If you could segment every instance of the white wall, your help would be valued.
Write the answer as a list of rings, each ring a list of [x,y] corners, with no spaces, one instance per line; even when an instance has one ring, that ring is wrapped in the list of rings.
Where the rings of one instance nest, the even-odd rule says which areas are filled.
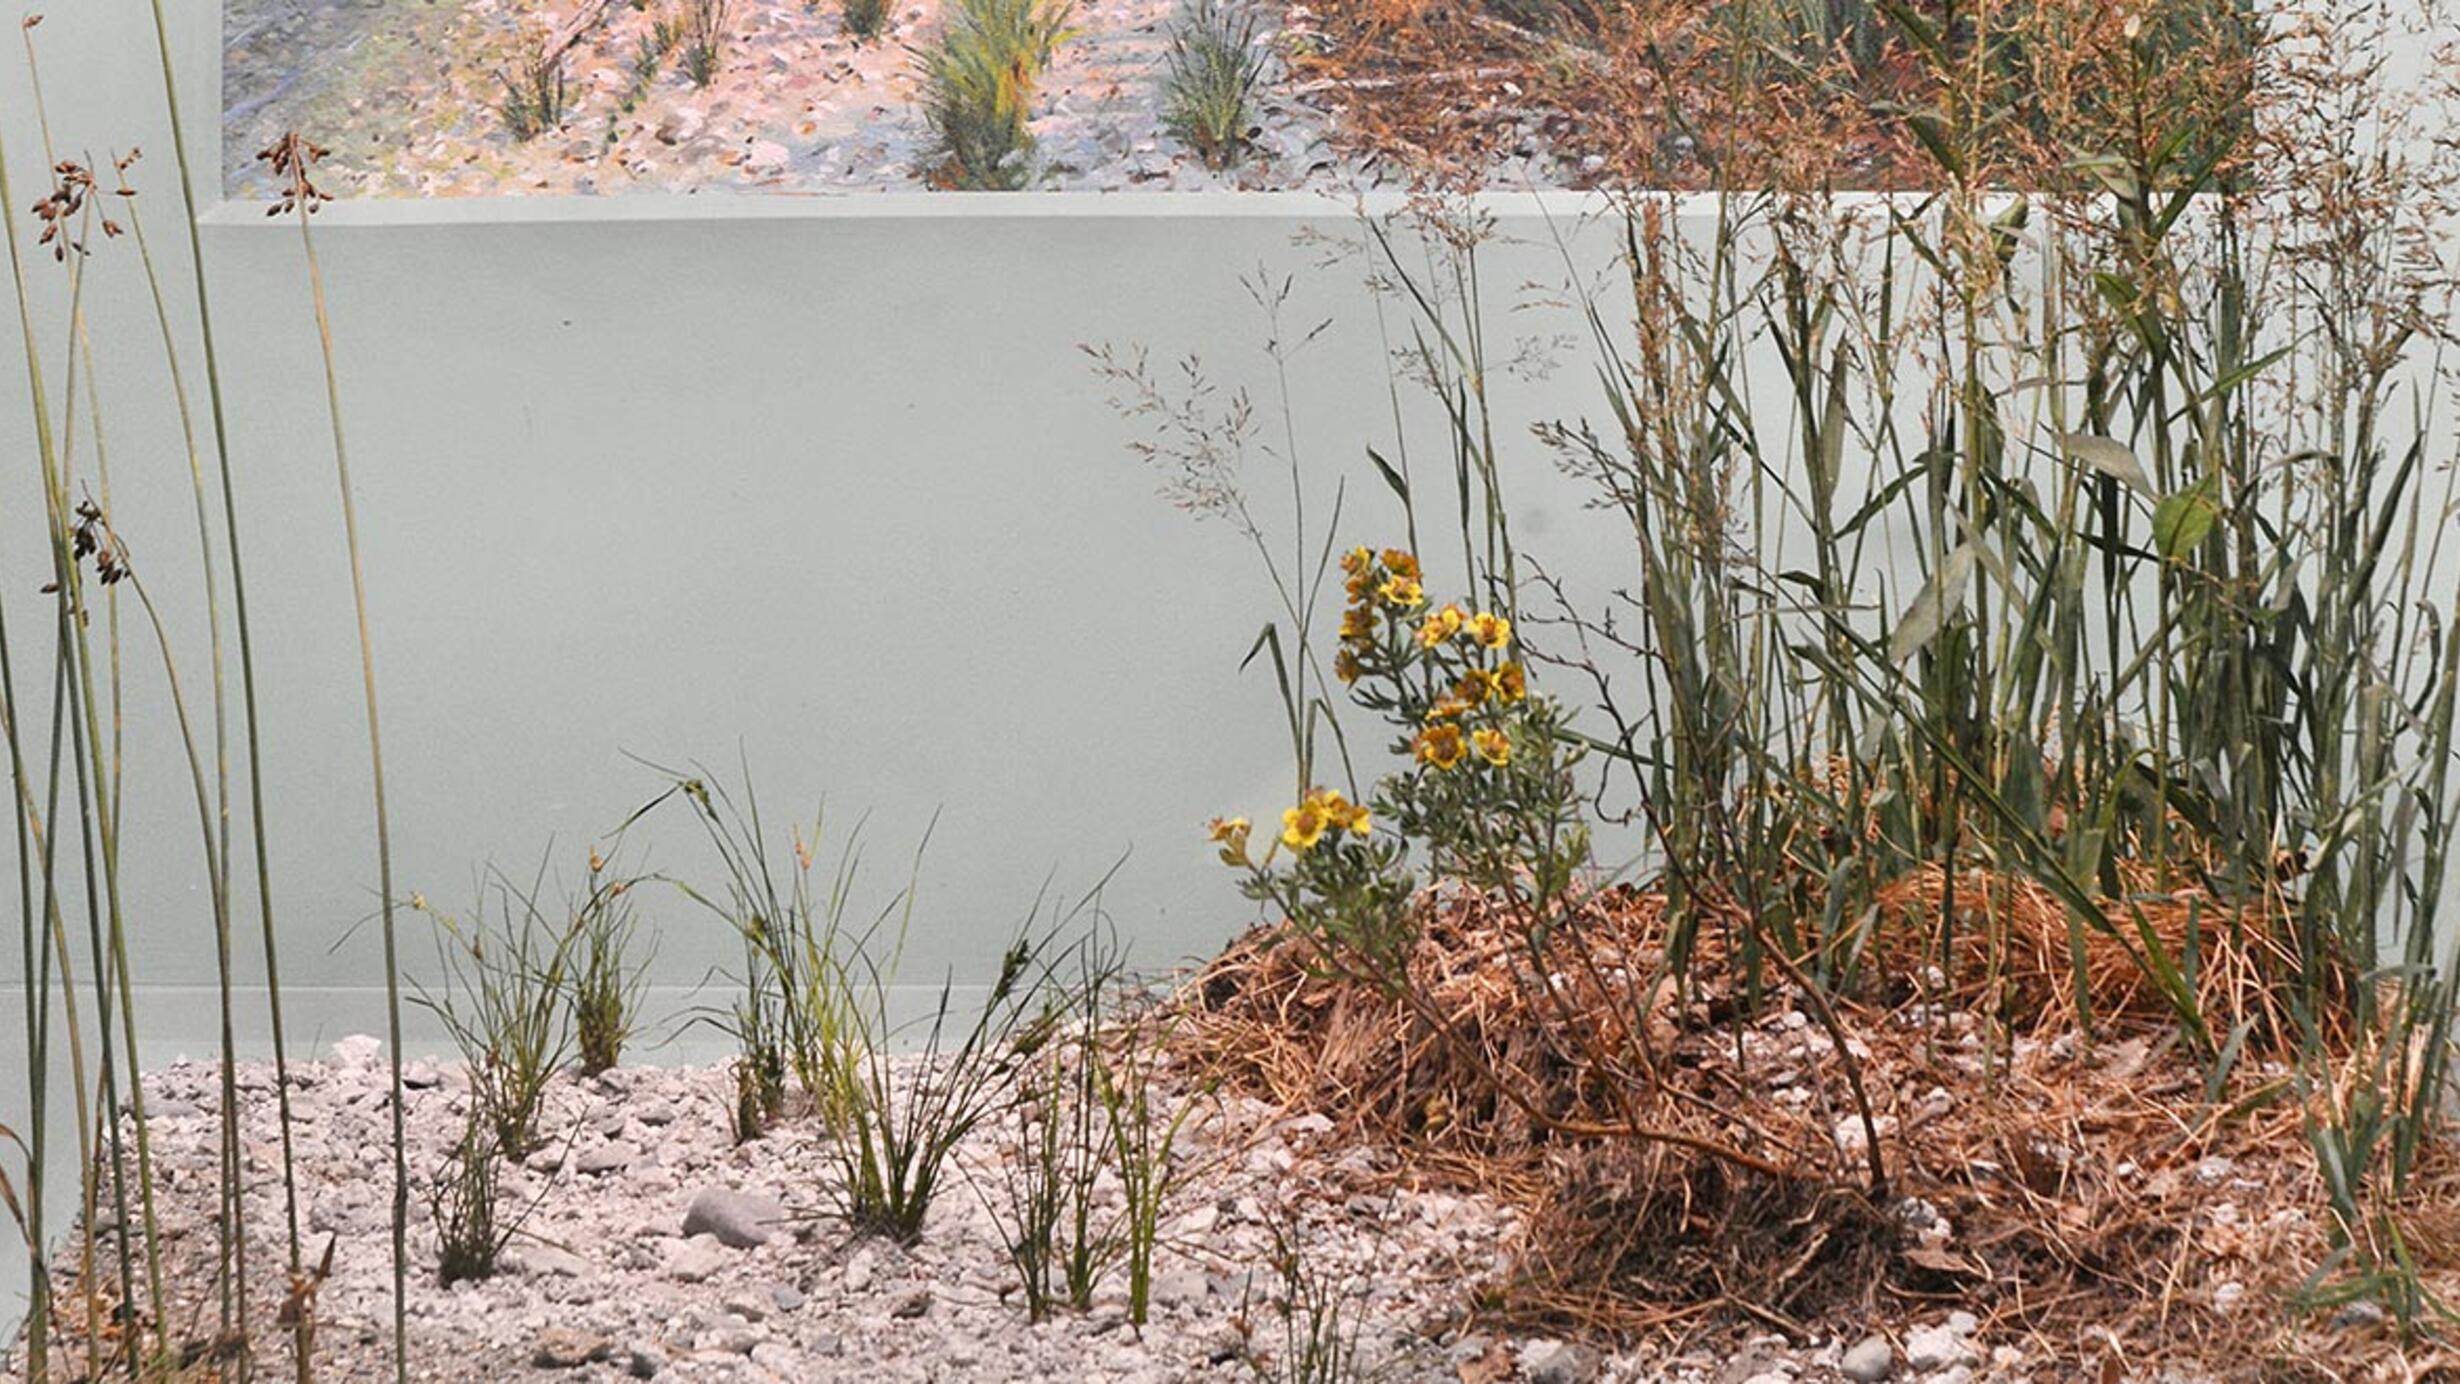
[[[1230,383],[1264,384],[1264,324],[1241,280],[1259,269],[1300,272],[1290,319],[1335,324],[1302,358],[1295,395],[1321,503],[1346,476],[1363,541],[1397,533],[1362,449],[1390,438],[1380,347],[1357,269],[1315,270],[1295,231],[1347,228],[1353,210],[1307,197],[911,197],[335,205],[318,218],[367,545],[402,889],[464,904],[481,861],[526,871],[553,837],[568,879],[589,844],[661,786],[631,755],[734,772],[739,749],[781,820],[826,799],[836,823],[870,813],[875,876],[886,888],[937,811],[909,977],[979,966],[1044,881],[1079,889],[1129,853],[1105,904],[1148,966],[1207,952],[1251,916],[1200,840],[1209,815],[1279,807],[1287,772],[1269,677],[1235,669],[1270,600],[1252,553],[1224,527],[1198,526],[1157,498],[1077,345],[1105,341],[1204,352]],[[351,605],[300,241],[292,223],[236,205],[208,214],[204,242],[224,363],[267,734],[268,818],[287,975],[305,1030],[372,1027],[375,878]],[[205,658],[186,473],[144,286],[124,240],[93,257],[86,304],[100,355],[117,524],[168,610],[192,698],[204,699]],[[196,1053],[210,1045],[210,1005],[170,1001],[214,978],[193,813],[156,662],[131,640],[127,875],[150,1033]],[[62,148],[150,147],[138,177],[154,246],[177,277],[186,260],[144,0],[102,0],[52,17],[38,30]],[[28,457],[0,501],[2,595],[30,614],[44,572]],[[684,985],[734,954],[720,925],[663,902],[662,977]],[[192,140],[213,136],[213,7],[179,5]],[[706,876],[696,831],[678,815],[632,834],[654,866]],[[37,185],[22,80],[0,78],[21,204]],[[1521,521],[1543,554],[1582,531],[1567,501],[1536,500]],[[1560,277],[1551,244],[1501,255],[1497,309],[1531,276]],[[1585,371],[1516,401],[1524,419],[1585,405]],[[0,389],[0,435],[26,436],[13,358]],[[190,304],[173,301],[201,408]],[[1559,486],[1543,459],[1520,447],[1533,486]],[[1259,455],[1254,479],[1271,509],[1277,463]],[[1523,202],[1512,228],[1549,238]]]

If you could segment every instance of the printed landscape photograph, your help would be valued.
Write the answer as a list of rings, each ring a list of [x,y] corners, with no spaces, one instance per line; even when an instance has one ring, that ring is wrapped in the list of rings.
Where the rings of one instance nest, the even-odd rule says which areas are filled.
[[[292,130],[326,147],[324,191],[340,197],[916,190],[1266,190],[1694,188],[1771,180],[1847,188],[1919,186],[1936,173],[1903,112],[1933,96],[1927,66],[1889,14],[1943,20],[1938,0],[873,0],[226,0],[223,150],[228,195],[262,200],[282,183],[259,154]],[[2008,51],[2025,88],[2051,100],[2113,80],[2076,59],[2110,7],[2081,0],[2027,4],[2035,46]],[[2168,0],[2139,8],[2178,71],[2230,71],[2246,45],[2236,0]]]

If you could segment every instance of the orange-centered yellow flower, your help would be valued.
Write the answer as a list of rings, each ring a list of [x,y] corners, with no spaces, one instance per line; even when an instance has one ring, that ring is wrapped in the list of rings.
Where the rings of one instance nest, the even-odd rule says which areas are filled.
[[[1435,702],[1427,711],[1426,718],[1430,723],[1457,718],[1472,709],[1469,703],[1458,698],[1448,697]]]
[[[1503,767],[1509,763],[1511,756],[1511,745],[1508,737],[1501,729],[1483,728],[1472,733],[1471,740],[1476,751],[1486,762],[1497,767]]]
[[[1303,852],[1313,847],[1331,824],[1322,803],[1311,796],[1296,807],[1283,811],[1284,830],[1280,839],[1295,850]]]
[[[1371,829],[1369,809],[1364,806],[1350,803],[1336,790],[1320,789],[1310,796],[1309,801],[1316,803],[1323,812],[1330,827],[1336,829],[1347,829],[1360,836],[1368,835]]]
[[[1345,686],[1354,684],[1363,673],[1363,668],[1355,652],[1347,647],[1337,652],[1333,664],[1333,671],[1337,679]]]
[[[1355,576],[1365,572],[1373,560],[1373,553],[1366,547],[1360,546],[1345,554],[1341,560],[1341,568],[1347,575]]]
[[[1406,550],[1387,549],[1382,552],[1382,562],[1395,575],[1414,580],[1419,579],[1422,575],[1418,560]]]
[[[1219,854],[1224,863],[1236,866],[1249,865],[1248,846],[1251,829],[1250,820],[1243,817],[1215,818],[1209,825],[1210,838],[1222,847]]]
[[[1414,746],[1414,755],[1420,762],[1430,764],[1439,770],[1450,770],[1461,763],[1466,753],[1465,741],[1460,726],[1444,723],[1429,727],[1418,736]]]
[[[1497,694],[1497,677],[1492,671],[1478,668],[1469,668],[1453,688],[1453,698],[1473,707],[1483,704],[1489,697]]]
[[[1510,621],[1504,617],[1490,613],[1482,612],[1470,617],[1467,626],[1471,637],[1480,645],[1489,649],[1501,649],[1509,642],[1511,630]]]
[[[1462,628],[1467,617],[1456,604],[1448,604],[1439,610],[1430,613],[1417,632],[1416,639],[1422,648],[1432,649],[1457,635]]]
[[[1506,703],[1522,701],[1526,694],[1525,672],[1517,661],[1501,664],[1493,673],[1495,690]]]
[[[1404,608],[1411,608],[1423,604],[1424,594],[1420,583],[1414,579],[1396,575],[1387,579],[1378,589],[1379,594],[1390,604]]]

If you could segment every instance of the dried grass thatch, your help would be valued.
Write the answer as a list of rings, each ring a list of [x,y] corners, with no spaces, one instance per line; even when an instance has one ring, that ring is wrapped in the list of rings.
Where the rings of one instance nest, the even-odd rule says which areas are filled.
[[[1881,928],[1859,996],[1824,1002],[1764,971],[1756,997],[1732,937],[1704,928],[1683,982],[1668,973],[1668,905],[1657,892],[1612,888],[1539,940],[1498,901],[1446,887],[1423,900],[1403,984],[1370,975],[1338,949],[1279,925],[1253,931],[1190,980],[1175,1034],[1186,1056],[1233,1087],[1333,1119],[1343,1138],[1398,1149],[1403,1177],[1488,1191],[1527,1210],[1531,1229],[1510,1281],[1475,1285],[1473,1306],[1494,1316],[1640,1334],[1774,1328],[1796,1338],[1972,1306],[2001,1338],[2029,1339],[2028,1359],[2130,1375],[2163,1362],[2193,1362],[2226,1378],[2417,1378],[2460,1367],[2460,1358],[2354,1315],[2314,1309],[2309,1275],[2331,1260],[2334,1220],[2306,1142],[2308,1108],[2271,1038],[2253,1039],[2216,1094],[2182,1042],[2167,1003],[2112,937],[2089,933],[2084,972],[2097,1019],[2091,1037],[2077,1030],[2070,931],[2056,904],[2017,881],[1974,880],[1973,958],[1996,936],[1997,974],[1959,960],[1952,979],[1927,955],[1897,954],[1916,929]],[[2219,1014],[2263,1002],[2248,949],[2268,946],[2266,929],[2183,896],[2144,905],[2146,923],[2176,947],[2197,933],[2200,990]],[[2437,1149],[2396,1212],[2423,1280],[2460,1288],[2460,1161]],[[1893,886],[1888,907],[1936,910],[1944,880],[1918,871]],[[1882,1175],[1875,1178],[1864,1130],[1877,1130]]]

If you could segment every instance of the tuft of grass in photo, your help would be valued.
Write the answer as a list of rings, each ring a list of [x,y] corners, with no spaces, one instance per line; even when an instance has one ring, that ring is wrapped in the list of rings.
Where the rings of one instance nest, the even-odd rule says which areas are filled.
[[[838,0],[838,9],[843,28],[859,42],[877,39],[884,32],[892,10],[892,0]]]
[[[416,1002],[439,1020],[464,1061],[471,1085],[471,1102],[485,1123],[490,1147],[501,1157],[518,1161],[540,1146],[538,1122],[546,1091],[573,1048],[572,989],[575,971],[589,950],[591,917],[586,911],[564,924],[548,918],[539,907],[537,883],[524,890],[499,872],[489,872],[472,916],[466,921],[434,909],[423,896],[413,894],[409,906],[433,919],[441,978],[437,989],[415,985]]]
[[[719,71],[728,34],[730,0],[683,0],[681,31],[681,69],[694,86],[705,89],[713,83]]]
[[[633,892],[639,880],[610,872],[610,861],[592,852],[587,892],[574,908],[571,1001],[574,1057],[584,1075],[595,1075],[619,1065],[625,1048],[640,1026],[650,955],[642,953]]]
[[[570,109],[563,53],[543,39],[534,39],[510,73],[500,70],[495,74],[505,93],[496,108],[508,132],[518,141],[526,141],[560,127]]]
[[[1165,130],[1197,152],[1208,167],[1221,171],[1234,165],[1246,154],[1256,119],[1255,95],[1264,72],[1265,52],[1256,42],[1259,20],[1252,6],[1240,0],[1191,0],[1171,26],[1163,76],[1162,119]]]
[[[934,43],[913,53],[920,79],[923,112],[932,132],[934,160],[931,182],[940,187],[970,190],[1021,190],[1034,181],[1034,142],[1029,126],[1036,86],[1059,45],[1069,37],[1073,0],[955,0]]]
[[[664,63],[683,43],[683,27],[681,21],[661,12],[654,16],[650,25],[636,40],[629,67],[629,81],[620,107],[626,112],[636,109],[652,88]]]

